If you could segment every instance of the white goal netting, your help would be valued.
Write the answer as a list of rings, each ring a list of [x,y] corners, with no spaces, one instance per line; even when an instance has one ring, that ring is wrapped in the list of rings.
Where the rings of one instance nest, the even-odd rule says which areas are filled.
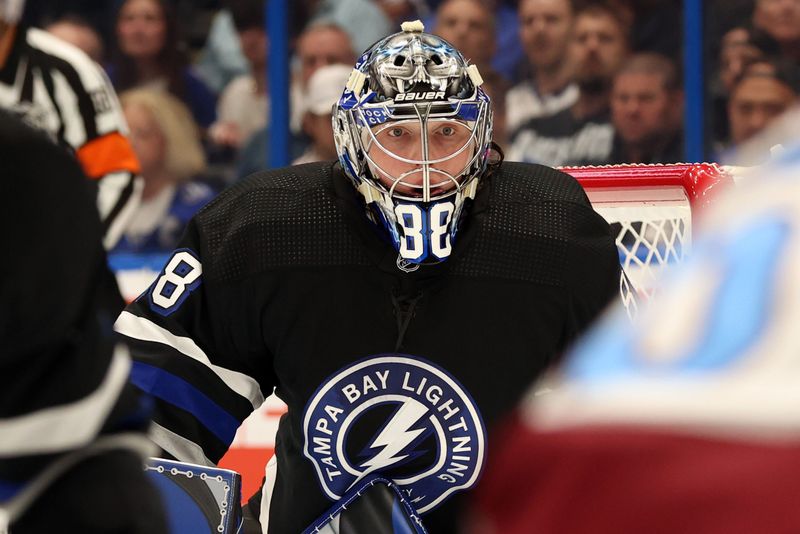
[[[561,169],[577,178],[584,187],[596,211],[609,222],[615,234],[623,276],[620,282],[621,297],[631,317],[635,317],[640,309],[654,294],[656,282],[666,268],[684,260],[691,250],[693,211],[708,203],[716,190],[732,183],[731,176],[714,164],[675,164],[671,165],[622,165],[569,168]]]

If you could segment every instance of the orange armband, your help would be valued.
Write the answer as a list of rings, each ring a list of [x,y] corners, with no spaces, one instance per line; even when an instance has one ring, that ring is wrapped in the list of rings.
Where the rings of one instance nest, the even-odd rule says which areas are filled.
[[[119,132],[113,132],[96,138],[81,146],[77,152],[77,157],[84,171],[89,178],[97,180],[112,172],[126,171],[136,174],[140,173],[140,166],[129,140]]]

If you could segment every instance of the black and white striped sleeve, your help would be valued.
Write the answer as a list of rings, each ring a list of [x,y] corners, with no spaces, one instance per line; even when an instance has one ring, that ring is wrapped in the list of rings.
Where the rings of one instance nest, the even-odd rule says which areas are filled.
[[[128,127],[114,89],[102,68],[76,48],[41,30],[29,29],[27,38],[36,62],[41,65],[43,71],[40,77],[50,96],[50,105],[57,111],[60,121],[55,137],[60,142],[72,148],[86,175],[97,184],[97,203],[104,229],[104,246],[109,250],[119,240],[140,201],[142,187],[139,164],[128,137]]]
[[[156,407],[151,437],[160,447],[177,459],[205,465],[216,464],[230,445],[241,422],[271,394],[274,386],[269,358],[259,344],[257,318],[246,313],[248,296],[246,288],[209,280],[204,270],[204,259],[195,221],[192,221],[180,248],[176,249],[151,287],[127,308],[116,321],[115,328],[130,345],[134,361],[131,376],[132,383],[155,399]]]

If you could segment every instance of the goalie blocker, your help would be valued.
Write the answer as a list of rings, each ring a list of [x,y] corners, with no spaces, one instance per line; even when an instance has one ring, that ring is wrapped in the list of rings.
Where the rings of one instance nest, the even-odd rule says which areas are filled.
[[[231,534],[239,532],[242,526],[241,501],[241,476],[234,471],[157,458],[151,458],[147,463],[145,469],[152,482],[158,489],[164,501],[169,528],[172,534]]]

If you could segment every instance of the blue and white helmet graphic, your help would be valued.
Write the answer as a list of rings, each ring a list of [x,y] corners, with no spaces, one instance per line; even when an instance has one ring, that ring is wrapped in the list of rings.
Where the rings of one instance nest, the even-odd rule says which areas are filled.
[[[419,264],[441,262],[449,257],[467,199],[474,199],[479,179],[486,169],[491,148],[492,116],[489,98],[480,87],[482,80],[476,66],[472,65],[447,41],[425,32],[421,22],[402,24],[403,31],[384,38],[365,52],[357,62],[344,91],[333,112],[333,127],[338,156],[344,170],[366,202],[371,220],[386,229],[398,254],[398,267],[413,271]]]

